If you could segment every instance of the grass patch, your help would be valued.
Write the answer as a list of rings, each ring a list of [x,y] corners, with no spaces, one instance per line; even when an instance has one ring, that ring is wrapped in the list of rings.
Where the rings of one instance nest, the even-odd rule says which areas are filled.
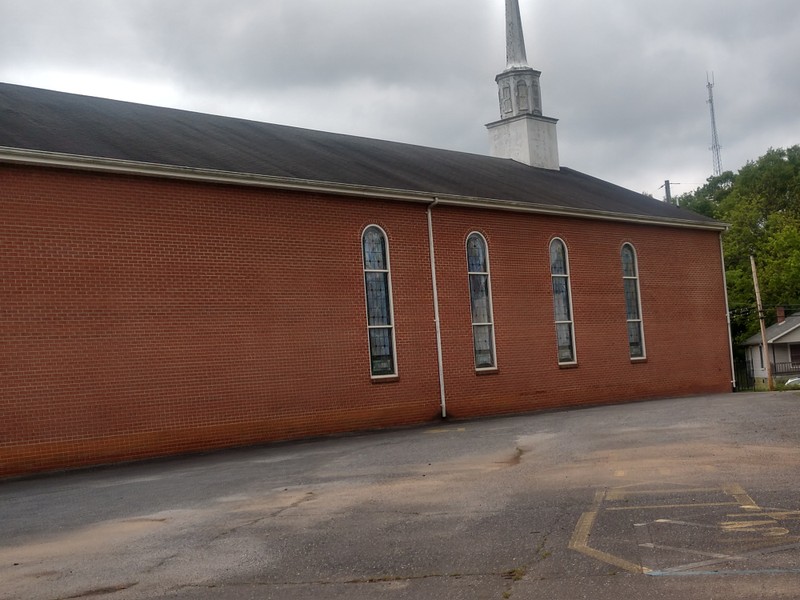
[[[503,573],[503,577],[510,579],[513,581],[518,581],[522,579],[527,573],[527,569],[524,567],[516,567],[516,568],[508,570]]]

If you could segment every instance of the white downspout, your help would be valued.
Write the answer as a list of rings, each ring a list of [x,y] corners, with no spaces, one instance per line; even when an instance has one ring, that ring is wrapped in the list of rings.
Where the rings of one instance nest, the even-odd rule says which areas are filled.
[[[733,391],[736,389],[736,377],[732,339],[730,313],[727,286],[727,281],[724,256],[724,250],[722,240],[722,234],[721,232],[719,237],[720,243],[720,252],[722,267],[723,284],[724,290],[727,326],[731,371],[732,380],[731,381]]]
[[[441,409],[442,418],[447,418],[443,362],[442,344],[439,307],[435,257],[434,240],[432,218],[432,208],[438,204],[439,199],[434,197],[434,201],[428,205],[427,212],[429,251],[433,293],[434,315],[436,338]]]

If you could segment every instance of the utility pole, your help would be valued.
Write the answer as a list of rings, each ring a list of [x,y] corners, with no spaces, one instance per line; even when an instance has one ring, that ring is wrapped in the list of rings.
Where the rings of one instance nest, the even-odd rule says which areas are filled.
[[[767,374],[768,389],[774,392],[774,383],[772,375],[772,368],[767,343],[765,320],[765,315],[763,311],[755,261],[751,254],[750,258],[755,292],[759,317],[762,342],[763,355],[765,359],[765,363]]]
[[[673,182],[669,180],[665,180],[663,185],[658,188],[659,190],[663,187],[665,191],[665,197],[664,201],[669,204],[678,205],[678,198],[673,198],[671,188],[676,185],[684,185],[679,182]]]
[[[712,136],[712,144],[710,149],[713,156],[713,176],[719,176],[722,172],[721,149],[719,142],[715,118],[715,112],[713,94],[714,81],[712,72],[710,80],[707,73],[708,103],[710,107],[710,112]]]

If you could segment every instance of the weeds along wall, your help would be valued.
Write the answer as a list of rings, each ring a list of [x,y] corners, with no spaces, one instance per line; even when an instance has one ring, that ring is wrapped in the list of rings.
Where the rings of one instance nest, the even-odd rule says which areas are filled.
[[[0,401],[0,476],[5,476],[274,441],[431,422],[441,415],[426,205],[47,168],[0,166],[0,319],[2,335],[2,395]],[[461,418],[660,397],[729,391],[731,378],[718,232],[438,206],[433,211],[448,416]],[[371,378],[361,242],[362,231],[371,224],[381,226],[388,238],[396,339],[397,376],[379,380]],[[497,370],[475,372],[465,241],[475,230],[485,236],[490,258]],[[548,247],[553,237],[562,238],[569,252],[577,363],[567,368],[558,366]],[[638,253],[646,360],[630,361],[619,249],[627,241]]]

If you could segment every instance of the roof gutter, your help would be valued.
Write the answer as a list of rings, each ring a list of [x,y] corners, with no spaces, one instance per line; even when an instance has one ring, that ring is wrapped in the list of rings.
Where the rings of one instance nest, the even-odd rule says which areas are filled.
[[[304,191],[364,198],[390,200],[442,205],[458,206],[570,217],[707,230],[724,231],[729,227],[724,223],[635,215],[598,210],[573,208],[507,200],[436,194],[406,190],[245,173],[151,163],[4,147],[0,147],[0,162],[27,165],[183,180],[217,184],[241,185],[286,190]]]

